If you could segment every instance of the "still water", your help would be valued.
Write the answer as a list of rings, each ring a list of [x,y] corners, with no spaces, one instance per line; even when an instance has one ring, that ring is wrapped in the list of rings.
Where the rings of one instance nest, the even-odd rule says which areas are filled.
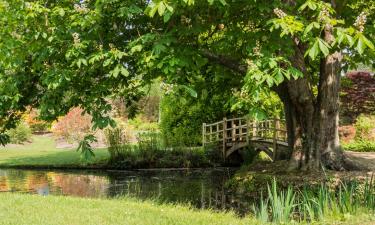
[[[143,199],[151,199],[163,202],[172,203],[180,203],[189,204],[194,207],[199,208],[209,208],[221,210],[232,209],[242,214],[249,209],[250,201],[243,196],[238,196],[225,188],[225,184],[230,178],[234,174],[235,170],[230,168],[219,168],[215,169],[173,170],[153,170],[131,171],[72,171],[36,170],[0,169],[0,192],[16,192],[29,193],[43,195],[61,195],[96,198],[111,198],[124,196],[128,196]]]

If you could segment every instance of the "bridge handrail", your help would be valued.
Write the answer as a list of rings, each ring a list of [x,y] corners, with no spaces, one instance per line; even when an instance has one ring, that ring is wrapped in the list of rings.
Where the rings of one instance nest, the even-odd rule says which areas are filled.
[[[202,129],[202,139],[203,145],[211,143],[224,141],[223,142],[224,145],[227,140],[231,140],[235,141],[238,137],[241,140],[247,139],[251,137],[262,138],[273,138],[275,142],[278,141],[282,141],[286,142],[287,138],[287,130],[281,128],[285,126],[285,120],[277,118],[273,119],[263,120],[258,121],[256,120],[250,120],[245,117],[235,118],[227,119],[225,118],[221,121],[209,124],[204,123]]]
[[[237,118],[233,118],[229,119],[223,118],[223,120],[214,123],[208,124],[204,123],[202,127],[202,138],[203,146],[207,144],[216,143],[222,143],[223,147],[223,155],[226,155],[226,150],[227,144],[244,143],[244,142],[248,143],[251,141],[266,141],[273,145],[273,149],[276,149],[278,144],[283,143],[287,143],[287,133],[285,120],[277,118],[264,120],[250,120],[245,117],[241,117]]]

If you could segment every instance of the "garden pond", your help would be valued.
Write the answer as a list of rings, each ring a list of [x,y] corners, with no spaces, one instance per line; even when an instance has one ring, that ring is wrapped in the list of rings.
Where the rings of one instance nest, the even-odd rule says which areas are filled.
[[[0,169],[0,192],[10,192],[29,193],[43,195],[59,195],[74,196],[88,198],[107,198],[130,197],[141,199],[149,199],[165,203],[180,203],[187,204],[197,208],[209,208],[219,210],[233,210],[241,214],[249,211],[252,203],[251,198],[236,194],[226,188],[226,183],[234,174],[237,169],[231,168],[211,168],[209,169],[171,170],[163,169],[155,170],[119,171],[92,171],[32,170],[10,169]]]

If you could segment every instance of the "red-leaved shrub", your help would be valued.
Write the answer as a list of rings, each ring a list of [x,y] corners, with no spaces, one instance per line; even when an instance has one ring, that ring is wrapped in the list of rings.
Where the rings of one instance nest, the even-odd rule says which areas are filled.
[[[368,72],[362,72],[359,71],[355,72],[349,72],[343,80],[342,84],[341,101],[341,116],[346,119],[345,123],[354,123],[357,117],[361,114],[373,114],[375,111],[375,77]]]
[[[91,116],[87,114],[83,114],[83,110],[79,108],[73,108],[67,115],[63,117],[59,118],[59,120],[53,125],[52,130],[54,134],[57,138],[62,138],[69,142],[77,142],[83,139],[83,137],[91,131]]]

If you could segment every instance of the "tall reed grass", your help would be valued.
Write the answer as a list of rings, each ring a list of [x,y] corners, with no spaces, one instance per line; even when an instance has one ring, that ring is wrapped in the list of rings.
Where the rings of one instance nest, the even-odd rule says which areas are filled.
[[[286,190],[278,188],[275,179],[268,187],[268,194],[267,198],[261,198],[258,204],[252,206],[254,215],[258,220],[265,223],[270,222],[280,224],[290,224],[292,221],[309,223],[319,221],[323,221],[327,218],[335,218],[339,219],[349,215],[355,215],[360,212],[364,211],[370,213],[375,213],[375,183],[373,177],[362,183],[355,181],[341,183],[337,188],[333,189],[324,184],[320,185],[317,189],[306,187],[301,190],[293,190],[290,186]]]

